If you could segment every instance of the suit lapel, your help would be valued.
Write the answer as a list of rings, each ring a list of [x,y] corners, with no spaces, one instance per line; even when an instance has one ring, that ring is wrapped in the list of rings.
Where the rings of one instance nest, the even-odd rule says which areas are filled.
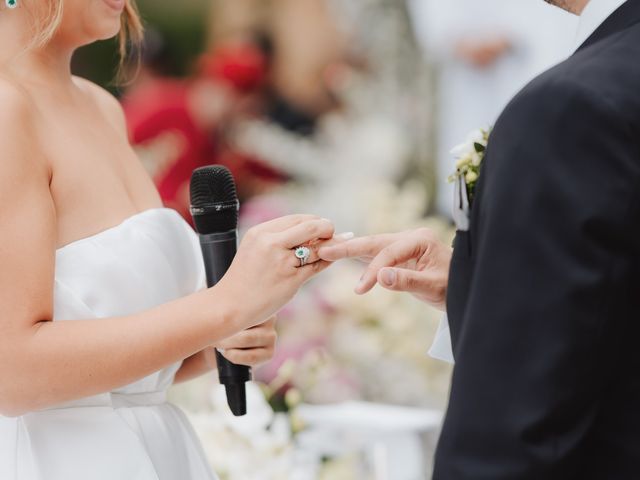
[[[620,6],[614,13],[610,15],[600,27],[579,47],[578,51],[588,47],[609,36],[625,29],[640,21],[640,0],[627,0],[627,2]]]

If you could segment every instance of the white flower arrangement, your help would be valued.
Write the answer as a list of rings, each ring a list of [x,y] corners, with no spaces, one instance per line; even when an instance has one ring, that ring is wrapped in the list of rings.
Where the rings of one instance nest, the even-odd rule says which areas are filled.
[[[462,178],[467,188],[469,200],[472,201],[479,176],[482,162],[484,158],[490,135],[491,128],[475,130],[469,134],[465,142],[455,147],[451,150],[451,154],[456,158],[456,171],[448,177],[448,182],[453,183]]]
[[[209,461],[222,480],[288,480],[293,466],[294,445],[290,420],[286,414],[275,413],[267,401],[261,387],[255,383],[247,383],[248,412],[246,416],[234,417],[227,406],[224,387],[216,386],[211,393],[210,400],[212,408],[205,412],[188,414],[190,419],[201,441]]]

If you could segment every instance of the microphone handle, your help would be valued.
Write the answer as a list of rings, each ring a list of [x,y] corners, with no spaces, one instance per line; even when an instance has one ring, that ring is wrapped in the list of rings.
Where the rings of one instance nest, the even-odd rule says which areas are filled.
[[[204,262],[208,288],[216,285],[226,273],[232,262],[237,252],[237,230],[233,231],[199,235]],[[220,352],[216,350],[216,356],[220,383],[225,386],[227,397],[227,402],[232,412],[236,416],[245,415],[247,411],[246,400],[246,382],[252,380],[251,368],[247,366],[234,364],[225,358]]]

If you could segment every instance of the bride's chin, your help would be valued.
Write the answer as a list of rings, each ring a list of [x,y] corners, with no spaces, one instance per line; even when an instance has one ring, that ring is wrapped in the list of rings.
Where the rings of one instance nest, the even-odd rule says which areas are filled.
[[[77,28],[70,31],[64,30],[58,32],[57,39],[61,45],[71,46],[75,49],[89,45],[99,41],[114,39],[120,33],[121,27],[120,23],[107,28],[104,24],[99,26],[95,25],[83,28],[80,32]]]
[[[96,41],[107,40],[111,39],[117,36],[120,32],[121,28],[121,24],[119,20],[110,26],[104,26],[96,32]]]
[[[120,25],[118,28],[105,35],[101,38],[98,40],[109,40],[114,38],[118,36],[120,32]]]

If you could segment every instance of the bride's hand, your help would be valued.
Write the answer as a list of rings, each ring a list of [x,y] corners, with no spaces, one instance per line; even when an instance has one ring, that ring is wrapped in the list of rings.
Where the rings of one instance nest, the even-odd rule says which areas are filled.
[[[219,343],[216,347],[222,354],[226,358],[234,364],[251,366],[255,367],[270,360],[273,356],[277,339],[276,327],[276,316],[274,315],[264,323],[243,331]],[[213,364],[215,364],[215,352],[211,352],[213,356]]]
[[[218,285],[225,293],[226,298],[234,300],[233,310],[237,313],[239,325],[244,329],[261,323],[291,300],[300,287],[313,276],[331,264],[318,258],[314,245],[319,241],[333,238],[335,226],[328,220],[309,215],[293,215],[274,220],[254,227],[247,232],[227,273]],[[295,248],[302,245],[310,245],[311,255],[306,265],[301,268],[299,259],[294,255]]]

